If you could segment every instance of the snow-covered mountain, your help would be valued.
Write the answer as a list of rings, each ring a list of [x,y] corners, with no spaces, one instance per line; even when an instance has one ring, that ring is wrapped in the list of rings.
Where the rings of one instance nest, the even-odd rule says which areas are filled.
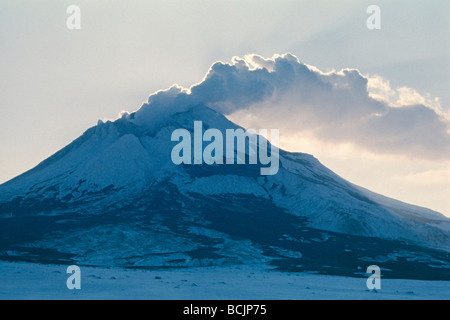
[[[193,131],[194,121],[202,121],[204,129],[213,128],[221,130],[240,128],[223,115],[209,108],[180,89],[175,87],[154,95],[135,113],[125,114],[118,120],[98,123],[70,144],[32,169],[0,186],[0,259],[52,262],[73,262],[90,265],[145,267],[214,265],[240,263],[268,263],[283,269],[354,275],[370,264],[383,265],[395,277],[449,278],[450,219],[434,211],[406,204],[371,192],[347,181],[330,171],[311,155],[280,150],[280,168],[276,175],[261,176],[258,165],[243,164],[225,165],[175,165],[171,160],[171,150],[176,143],[171,141],[172,131],[181,128]]]

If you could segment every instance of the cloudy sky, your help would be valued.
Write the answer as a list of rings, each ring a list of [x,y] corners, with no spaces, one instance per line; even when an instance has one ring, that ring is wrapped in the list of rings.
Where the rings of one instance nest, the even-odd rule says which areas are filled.
[[[115,119],[121,110],[135,111],[154,91],[167,88],[176,83],[186,88],[204,81],[192,89],[195,94],[203,95],[216,85],[229,92],[225,95],[234,103],[225,103],[213,95],[207,97],[215,107],[243,126],[280,129],[280,146],[288,150],[311,153],[331,169],[350,181],[385,195],[433,209],[450,216],[450,116],[450,5],[449,1],[205,1],[35,1],[5,0],[0,3],[0,155],[0,184],[29,169],[72,141],[100,119]],[[366,27],[367,7],[375,3],[381,8],[381,30],[370,30]],[[74,3],[81,8],[81,30],[68,30],[66,8]],[[222,85],[225,78],[229,87]]]

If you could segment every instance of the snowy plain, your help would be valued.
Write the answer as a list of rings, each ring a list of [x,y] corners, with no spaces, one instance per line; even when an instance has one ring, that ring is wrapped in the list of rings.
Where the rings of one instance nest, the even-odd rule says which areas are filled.
[[[331,300],[337,299],[364,300],[402,300],[421,299],[444,300],[450,299],[450,281],[430,281],[395,279],[381,279],[381,288],[377,290],[368,290],[366,286],[367,277],[356,278],[305,273],[292,273],[275,271],[264,265],[230,266],[146,270],[140,269],[124,269],[89,267],[81,266],[81,289],[67,289],[66,282],[69,276],[66,272],[68,266],[60,265],[48,265],[29,263],[0,261],[0,300],[34,299],[91,300],[104,299],[108,300],[121,299],[146,300],[296,300],[322,299]]]

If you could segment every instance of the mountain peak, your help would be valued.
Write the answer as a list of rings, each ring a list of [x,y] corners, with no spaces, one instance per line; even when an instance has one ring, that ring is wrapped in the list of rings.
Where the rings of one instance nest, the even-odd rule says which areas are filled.
[[[0,186],[2,211],[17,205],[14,210],[27,215],[35,211],[36,205],[44,203],[57,203],[62,207],[79,203],[104,201],[120,206],[122,202],[131,203],[151,187],[165,189],[170,183],[178,192],[188,197],[192,194],[213,197],[224,195],[242,195],[249,194],[269,200],[292,214],[306,218],[312,226],[326,230],[361,235],[403,239],[439,247],[447,246],[440,239],[448,237],[446,230],[449,223],[447,219],[420,208],[412,206],[406,207],[395,202],[383,201],[384,197],[365,192],[335,174],[310,155],[280,151],[279,162],[280,170],[275,176],[260,176],[258,165],[245,164],[197,165],[176,165],[171,160],[171,151],[175,144],[170,137],[174,130],[182,128],[192,132],[195,120],[201,122],[205,129],[214,128],[222,131],[240,128],[221,114],[190,99],[188,94],[176,87],[152,96],[150,102],[134,113],[125,115],[113,122],[100,123],[86,131],[82,136],[28,172]],[[418,215],[427,223],[416,229]],[[432,229],[437,238],[428,237]],[[59,210],[51,210],[53,215]],[[414,220],[406,217],[416,216]],[[45,210],[38,214],[47,214]]]
[[[251,62],[237,62],[232,66],[215,65],[208,74],[205,81],[187,90],[177,86],[152,94],[136,113],[124,113],[115,121],[99,122],[67,146],[25,173],[0,186],[0,237],[3,249],[24,252],[30,247],[44,249],[50,256],[67,257],[88,264],[147,266],[173,265],[174,261],[181,261],[182,266],[190,265],[194,259],[216,263],[270,262],[282,267],[296,268],[305,263],[320,263],[322,267],[331,265],[316,254],[318,249],[334,254],[330,248],[336,248],[344,257],[350,255],[354,264],[373,259],[367,256],[367,247],[375,243],[377,255],[390,255],[394,247],[423,256],[432,255],[446,260],[436,249],[450,251],[450,219],[426,209],[395,201],[356,186],[335,174],[310,155],[279,150],[279,167],[274,175],[261,175],[261,163],[222,161],[210,164],[194,161],[176,164],[170,156],[176,143],[171,137],[178,128],[195,134],[196,123],[203,133],[210,129],[223,135],[227,130],[245,129],[227,119],[221,109],[231,110],[238,105],[256,101],[272,90],[284,90],[270,86],[277,70],[282,70],[288,82],[290,75],[308,70],[289,56],[265,61],[266,67],[252,68]],[[245,95],[246,87],[234,86],[219,90],[230,77],[246,78],[250,72],[261,73],[249,83],[255,88],[250,97]],[[214,142],[200,137],[200,155],[205,149],[205,142]],[[249,141],[242,159],[251,158]],[[91,244],[100,249],[95,257],[88,248]],[[113,242],[113,246],[101,247],[106,239]],[[136,248],[137,238],[144,239],[143,245]],[[34,223],[40,228],[28,228]],[[120,240],[128,241],[128,248]],[[224,99],[231,94],[233,99]],[[112,238],[104,235],[115,234]],[[115,247],[123,248],[115,252]]]

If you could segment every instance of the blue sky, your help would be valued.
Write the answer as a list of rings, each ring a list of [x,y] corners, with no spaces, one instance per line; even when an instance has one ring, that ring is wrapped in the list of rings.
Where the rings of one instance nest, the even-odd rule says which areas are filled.
[[[255,53],[268,58],[277,53],[291,52],[302,62],[316,67],[324,72],[344,68],[357,68],[364,76],[378,76],[393,89],[406,88],[431,102],[444,113],[450,113],[450,19],[450,1],[201,1],[19,1],[5,0],[0,3],[0,91],[2,116],[0,120],[0,182],[6,181],[34,166],[76,138],[99,119],[115,119],[121,110],[135,111],[153,91],[167,88],[175,83],[187,88],[202,80],[211,65],[218,60],[229,62],[232,57]],[[370,150],[363,151],[347,143],[335,143],[323,137],[313,137],[310,133],[285,130],[286,134],[280,144],[287,149],[312,153],[333,170],[351,181],[383,194],[428,207],[450,215],[449,159],[425,159],[408,155],[380,154]],[[66,26],[66,8],[73,3],[81,8],[81,30],[68,30]],[[368,30],[366,7],[376,3],[381,9],[381,30]],[[250,125],[269,125],[265,119],[250,120],[239,114]]]

